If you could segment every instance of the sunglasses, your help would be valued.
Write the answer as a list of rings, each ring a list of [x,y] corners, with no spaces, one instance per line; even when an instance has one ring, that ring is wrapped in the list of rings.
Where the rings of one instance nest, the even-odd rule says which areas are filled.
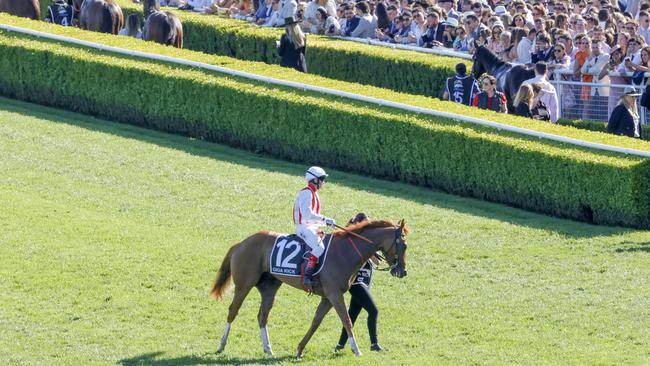
[[[560,49],[555,49],[554,52],[557,53],[562,52],[562,50]]]

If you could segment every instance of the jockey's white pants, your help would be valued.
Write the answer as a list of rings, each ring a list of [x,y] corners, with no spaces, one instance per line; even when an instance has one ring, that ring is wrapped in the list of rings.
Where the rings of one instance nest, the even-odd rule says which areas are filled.
[[[318,226],[304,225],[296,225],[296,234],[303,239],[306,243],[311,249],[311,254],[317,257],[319,257],[323,254],[324,250],[324,245],[320,234],[321,230]]]

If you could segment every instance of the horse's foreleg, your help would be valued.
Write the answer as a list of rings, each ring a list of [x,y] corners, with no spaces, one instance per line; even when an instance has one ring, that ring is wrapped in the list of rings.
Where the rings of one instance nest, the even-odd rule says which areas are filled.
[[[350,343],[350,347],[355,355],[360,356],[363,354],[360,351],[353,335],[352,326],[353,328],[352,322],[347,311],[343,295],[342,293],[338,293],[330,297],[331,303],[337,312],[348,335],[348,339]]]
[[[298,358],[302,358],[304,349],[307,344],[314,333],[318,328],[325,316],[331,308],[332,306],[331,302],[326,297],[322,297],[320,302],[318,306],[313,320],[310,328],[299,344],[296,357]]]
[[[262,280],[256,285],[261,295],[261,303],[258,315],[258,321],[260,329],[260,335],[262,342],[264,352],[269,355],[273,355],[272,347],[271,346],[267,328],[266,327],[270,311],[273,305],[275,296],[282,282],[270,276]]]
[[[217,352],[221,354],[225,348],[230,331],[232,322],[234,321],[243,302],[252,287],[242,288],[235,287],[234,297],[230,305],[229,309],[229,313],[227,319],[227,323],[225,328],[224,333],[221,339],[220,346]]]

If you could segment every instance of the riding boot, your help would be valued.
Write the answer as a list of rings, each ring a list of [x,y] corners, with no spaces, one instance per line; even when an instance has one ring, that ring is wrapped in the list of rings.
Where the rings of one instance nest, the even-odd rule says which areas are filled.
[[[305,260],[304,275],[303,285],[306,287],[312,287],[317,285],[319,283],[313,279],[313,275],[317,264],[318,259],[315,255],[311,255]]]

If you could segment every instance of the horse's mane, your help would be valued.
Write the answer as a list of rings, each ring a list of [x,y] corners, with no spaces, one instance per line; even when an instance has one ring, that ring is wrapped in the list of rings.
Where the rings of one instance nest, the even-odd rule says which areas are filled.
[[[338,236],[342,236],[346,235],[350,231],[360,231],[367,228],[384,227],[397,227],[398,225],[389,220],[367,220],[358,223],[349,225],[345,227],[345,230],[337,230],[333,232],[333,235]],[[411,231],[405,226],[403,231],[405,235]]]
[[[479,53],[485,58],[484,63],[484,64],[489,65],[491,64],[496,66],[500,66],[506,63],[500,59],[491,50],[484,46],[479,46],[476,50],[477,55],[476,56],[476,61],[477,59],[478,61]]]

